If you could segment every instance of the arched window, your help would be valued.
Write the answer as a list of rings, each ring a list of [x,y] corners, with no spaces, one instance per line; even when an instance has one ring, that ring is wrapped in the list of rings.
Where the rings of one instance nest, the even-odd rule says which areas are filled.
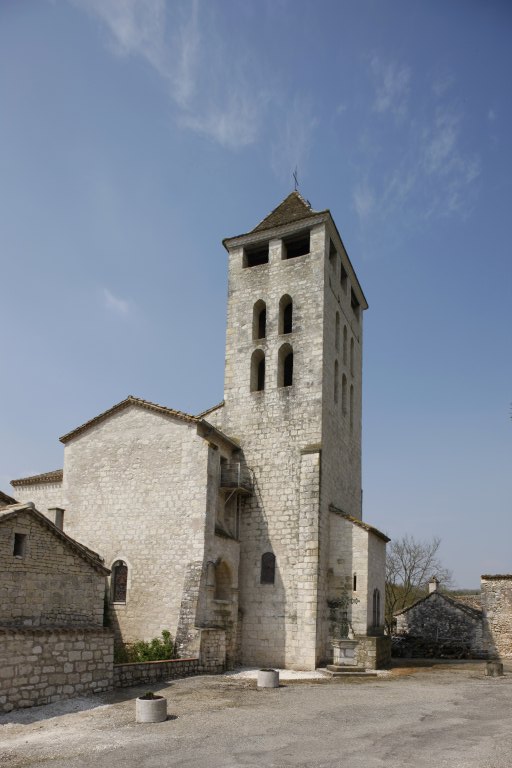
[[[293,303],[292,299],[288,294],[281,297],[279,305],[279,334],[288,334],[293,332]]]
[[[231,580],[231,572],[228,565],[222,560],[215,565],[215,582],[214,599],[221,600],[230,601],[232,597],[231,591],[232,587]]]
[[[347,411],[347,379],[345,374],[343,374],[342,379],[342,411],[343,415],[346,415]]]
[[[275,580],[275,570],[276,560],[275,555],[271,552],[267,552],[262,555],[261,560],[261,567],[260,584],[274,584]]]
[[[336,360],[334,364],[334,402],[338,404],[338,395],[339,395],[338,391],[339,387],[338,378],[338,361]]]
[[[262,349],[258,349],[253,352],[251,359],[251,366],[250,387],[251,391],[262,391],[265,387],[265,355]]]
[[[117,603],[126,603],[127,593],[128,567],[124,561],[116,561],[112,567],[112,602]]]
[[[344,325],[343,332],[343,364],[346,365],[347,363],[347,348],[348,338],[347,329],[346,325]]]
[[[376,588],[373,592],[373,627],[375,628],[379,627],[381,623],[380,618],[380,591]]]
[[[353,430],[354,420],[354,388],[352,384],[350,387],[350,428],[351,432]]]
[[[340,341],[340,317],[339,312],[336,312],[335,329],[335,347],[336,351],[339,351]]]
[[[350,372],[353,377],[354,374],[354,338],[351,338],[350,347]]]
[[[293,348],[288,344],[283,344],[279,350],[278,357],[278,387],[287,387],[293,385]]]
[[[253,311],[253,339],[264,339],[266,336],[266,305],[264,301],[260,300],[254,304]]]

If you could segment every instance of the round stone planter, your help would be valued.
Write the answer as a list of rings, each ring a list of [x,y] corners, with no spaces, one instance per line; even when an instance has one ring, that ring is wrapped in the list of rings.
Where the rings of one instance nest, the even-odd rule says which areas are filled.
[[[257,688],[279,688],[279,671],[272,669],[261,669],[258,671],[257,684]]]
[[[136,698],[136,723],[153,723],[165,721],[167,717],[167,700],[162,696],[155,696],[151,698],[142,697]]]
[[[488,661],[486,665],[486,670],[485,672],[486,676],[499,677],[503,676],[503,663],[496,661]]]

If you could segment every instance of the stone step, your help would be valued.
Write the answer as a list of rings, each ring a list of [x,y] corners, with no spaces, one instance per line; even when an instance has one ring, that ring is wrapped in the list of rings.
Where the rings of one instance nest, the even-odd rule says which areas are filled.
[[[355,665],[347,665],[329,664],[326,668],[328,672],[335,673],[363,672],[365,672],[365,668],[361,666]]]

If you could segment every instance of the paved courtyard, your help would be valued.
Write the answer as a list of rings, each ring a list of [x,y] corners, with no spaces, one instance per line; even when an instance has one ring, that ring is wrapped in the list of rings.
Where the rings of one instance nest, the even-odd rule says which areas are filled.
[[[395,668],[388,677],[337,683],[311,679],[286,681],[280,689],[258,691],[252,679],[221,676],[183,679],[162,686],[160,690],[167,698],[170,717],[165,723],[137,725],[134,721],[134,698],[145,691],[142,687],[15,712],[0,717],[0,768],[20,768],[24,766],[60,768],[107,765],[111,768],[166,768],[171,765],[186,768],[228,768],[257,767],[373,768],[385,766],[396,768],[508,768],[512,763],[512,668],[504,678],[485,678],[483,664],[475,661]]]

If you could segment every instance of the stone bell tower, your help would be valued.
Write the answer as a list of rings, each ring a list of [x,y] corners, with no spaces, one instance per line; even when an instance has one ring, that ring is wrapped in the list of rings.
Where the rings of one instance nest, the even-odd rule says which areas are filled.
[[[254,493],[245,503],[240,525],[240,561],[241,653],[243,661],[310,669],[329,656],[328,595],[334,572],[339,583],[352,583],[353,543],[347,539],[333,550],[331,516],[333,512],[357,522],[361,520],[361,438],[362,312],[368,306],[329,210],[315,211],[295,190],[249,233],[223,240],[229,255],[229,283],[225,375],[225,400],[222,429],[241,444],[246,463],[254,475]],[[368,584],[360,601],[360,632],[365,630]],[[364,585],[368,567],[360,572],[360,585]]]

